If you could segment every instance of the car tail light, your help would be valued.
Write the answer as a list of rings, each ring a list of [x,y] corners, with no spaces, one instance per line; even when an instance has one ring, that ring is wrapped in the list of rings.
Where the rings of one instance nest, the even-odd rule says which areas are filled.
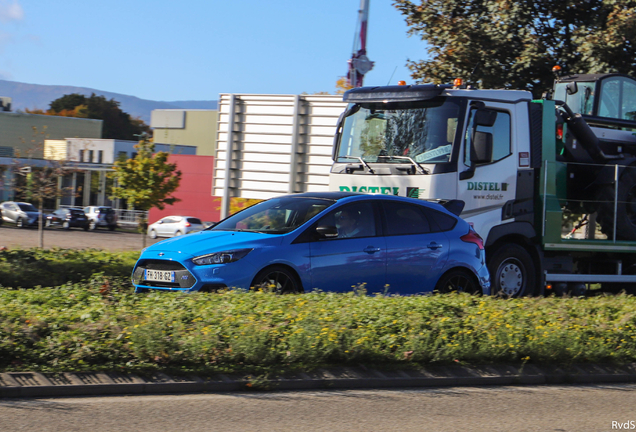
[[[188,222],[186,222],[185,225],[185,227],[191,227],[191,224]]]
[[[476,244],[479,248],[481,250],[485,249],[484,248],[483,239],[477,233],[471,226],[468,233],[460,237],[461,240],[468,243],[472,243]]]

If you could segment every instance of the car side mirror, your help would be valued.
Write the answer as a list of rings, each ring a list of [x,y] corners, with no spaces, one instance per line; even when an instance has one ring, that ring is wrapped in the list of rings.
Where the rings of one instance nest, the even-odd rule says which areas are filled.
[[[157,221],[158,224],[162,224],[163,222],[163,220],[161,220]]]
[[[493,149],[493,134],[486,132],[476,131],[474,135],[470,151],[471,151],[470,160],[472,164],[478,164],[489,163],[492,161]]]
[[[326,238],[334,238],[338,236],[338,231],[336,227],[334,226],[317,226],[316,231],[321,237]]]

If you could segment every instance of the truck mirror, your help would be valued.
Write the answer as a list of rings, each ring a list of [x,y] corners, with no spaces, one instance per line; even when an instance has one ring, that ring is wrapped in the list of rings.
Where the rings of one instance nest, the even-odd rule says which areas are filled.
[[[569,83],[566,86],[566,91],[568,95],[572,95],[578,92],[578,87],[577,82],[574,81]]]
[[[337,159],[338,143],[340,139],[342,127],[346,112],[344,112],[340,114],[337,124],[336,129],[334,136],[332,150],[332,160],[334,161]]]
[[[338,231],[336,227],[334,226],[317,226],[316,231],[321,237],[326,238],[334,238],[338,236]]]
[[[486,132],[476,131],[474,135],[470,151],[470,160],[472,164],[478,164],[489,163],[492,161],[493,149],[493,134]]]
[[[492,127],[496,120],[497,116],[497,112],[495,111],[484,109],[478,109],[475,113],[473,122],[474,128],[479,126],[488,127]]]

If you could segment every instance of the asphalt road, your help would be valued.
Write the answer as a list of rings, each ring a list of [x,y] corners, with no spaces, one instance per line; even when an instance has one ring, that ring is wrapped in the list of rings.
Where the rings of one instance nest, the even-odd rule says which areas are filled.
[[[130,250],[142,250],[142,234],[126,232],[119,230],[112,231],[102,228],[92,231],[84,231],[78,228],[67,230],[59,228],[49,228],[44,230],[44,247],[48,249],[53,247],[68,248],[95,248],[113,251]],[[37,247],[39,243],[38,230],[34,228],[19,229],[12,225],[5,223],[0,228],[0,247],[15,248],[26,248]],[[147,246],[155,243],[163,239],[151,239],[146,236]]]
[[[552,386],[457,388],[410,390],[292,392],[106,397],[87,397],[44,399],[0,399],[0,430],[62,432],[87,431],[132,431],[136,432],[181,431],[195,432],[202,431],[422,431],[520,432],[524,431],[593,432],[618,430],[617,425],[636,421],[636,385],[597,385],[593,386]]]

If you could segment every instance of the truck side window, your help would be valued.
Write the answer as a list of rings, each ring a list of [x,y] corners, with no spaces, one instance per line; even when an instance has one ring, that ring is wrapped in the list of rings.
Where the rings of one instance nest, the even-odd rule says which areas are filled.
[[[495,123],[492,127],[486,127],[480,126],[476,130],[493,134],[493,155],[491,163],[496,162],[510,155],[511,149],[510,114],[506,112],[498,111]],[[471,134],[474,116],[477,110],[471,110],[470,119],[466,134],[464,150],[464,164],[470,167],[470,156]]]

